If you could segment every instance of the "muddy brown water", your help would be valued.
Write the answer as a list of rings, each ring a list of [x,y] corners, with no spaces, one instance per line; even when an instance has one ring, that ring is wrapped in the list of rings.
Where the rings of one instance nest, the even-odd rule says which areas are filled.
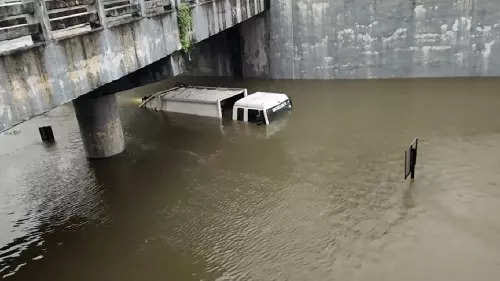
[[[86,160],[72,106],[66,105],[14,128],[0,136],[0,275],[11,280],[394,280],[496,280],[500,272],[500,79],[440,79],[349,81],[281,81],[184,78],[196,84],[216,86],[245,87],[250,91],[283,91],[293,98],[295,109],[289,117],[270,127],[228,122],[220,123],[210,119],[146,111],[137,108],[140,97],[173,85],[174,81],[166,81],[119,94],[120,112],[126,136],[127,151],[117,157],[96,161]],[[404,150],[414,137],[421,137],[416,182],[403,182]],[[36,128],[47,124],[53,125],[57,143],[51,147],[41,144]]]

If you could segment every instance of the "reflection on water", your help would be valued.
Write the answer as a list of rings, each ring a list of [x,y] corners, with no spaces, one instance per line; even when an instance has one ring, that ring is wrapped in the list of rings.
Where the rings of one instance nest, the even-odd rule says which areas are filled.
[[[370,275],[367,270],[385,268],[385,273],[398,270],[385,260],[385,256],[402,253],[384,245],[404,244],[408,253],[416,243],[407,230],[427,224],[426,214],[451,212],[443,221],[459,221],[464,227],[458,233],[465,233],[471,223],[477,230],[476,241],[489,241],[491,249],[500,249],[496,238],[500,225],[491,213],[498,213],[500,196],[497,191],[500,144],[500,101],[497,79],[396,80],[370,81],[230,81],[196,78],[195,83],[210,86],[245,87],[255,91],[286,92],[294,101],[295,109],[290,116],[271,126],[263,126],[142,110],[137,107],[141,97],[172,85],[172,80],[120,94],[119,99],[127,146],[126,152],[114,158],[96,161],[86,161],[71,104],[62,106],[48,114],[25,123],[0,136],[0,275],[17,280],[351,280],[387,280],[387,275]],[[422,138],[416,182],[412,186],[402,181],[404,149],[415,136]],[[40,143],[37,128],[47,124],[53,125],[57,143],[50,147]],[[481,220],[463,220],[480,196],[491,198],[487,210],[474,207]],[[500,271],[493,266],[487,268],[492,274]],[[466,267],[457,262],[456,271]],[[488,259],[495,260],[500,256],[492,254]],[[480,257],[486,253],[470,251]],[[410,266],[404,272],[418,269]],[[404,233],[395,238],[391,233]]]

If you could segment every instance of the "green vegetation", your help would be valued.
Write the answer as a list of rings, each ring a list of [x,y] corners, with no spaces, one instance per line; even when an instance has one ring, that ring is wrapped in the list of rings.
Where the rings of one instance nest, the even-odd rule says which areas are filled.
[[[178,8],[178,23],[180,40],[182,49],[185,53],[189,53],[190,49],[191,49],[193,44],[192,37],[191,32],[192,34],[192,17],[191,8],[187,3],[182,3]]]

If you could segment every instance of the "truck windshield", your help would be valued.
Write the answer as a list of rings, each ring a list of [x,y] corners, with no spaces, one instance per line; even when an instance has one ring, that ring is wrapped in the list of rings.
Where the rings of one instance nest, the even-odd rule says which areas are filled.
[[[276,119],[285,112],[287,112],[291,110],[292,108],[292,104],[290,99],[289,99],[274,107],[267,110],[267,115],[269,122]]]

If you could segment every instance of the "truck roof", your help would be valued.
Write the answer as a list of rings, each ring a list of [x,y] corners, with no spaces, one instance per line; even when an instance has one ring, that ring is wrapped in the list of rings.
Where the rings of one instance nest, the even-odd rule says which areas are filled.
[[[235,107],[242,107],[254,109],[265,110],[273,107],[287,100],[288,100],[288,96],[284,94],[277,93],[261,92],[257,92],[239,100],[235,103]]]
[[[227,99],[237,95],[245,93],[246,89],[219,88],[202,87],[183,87],[170,90],[162,96],[167,101],[191,102],[200,103],[216,103],[219,101]]]

